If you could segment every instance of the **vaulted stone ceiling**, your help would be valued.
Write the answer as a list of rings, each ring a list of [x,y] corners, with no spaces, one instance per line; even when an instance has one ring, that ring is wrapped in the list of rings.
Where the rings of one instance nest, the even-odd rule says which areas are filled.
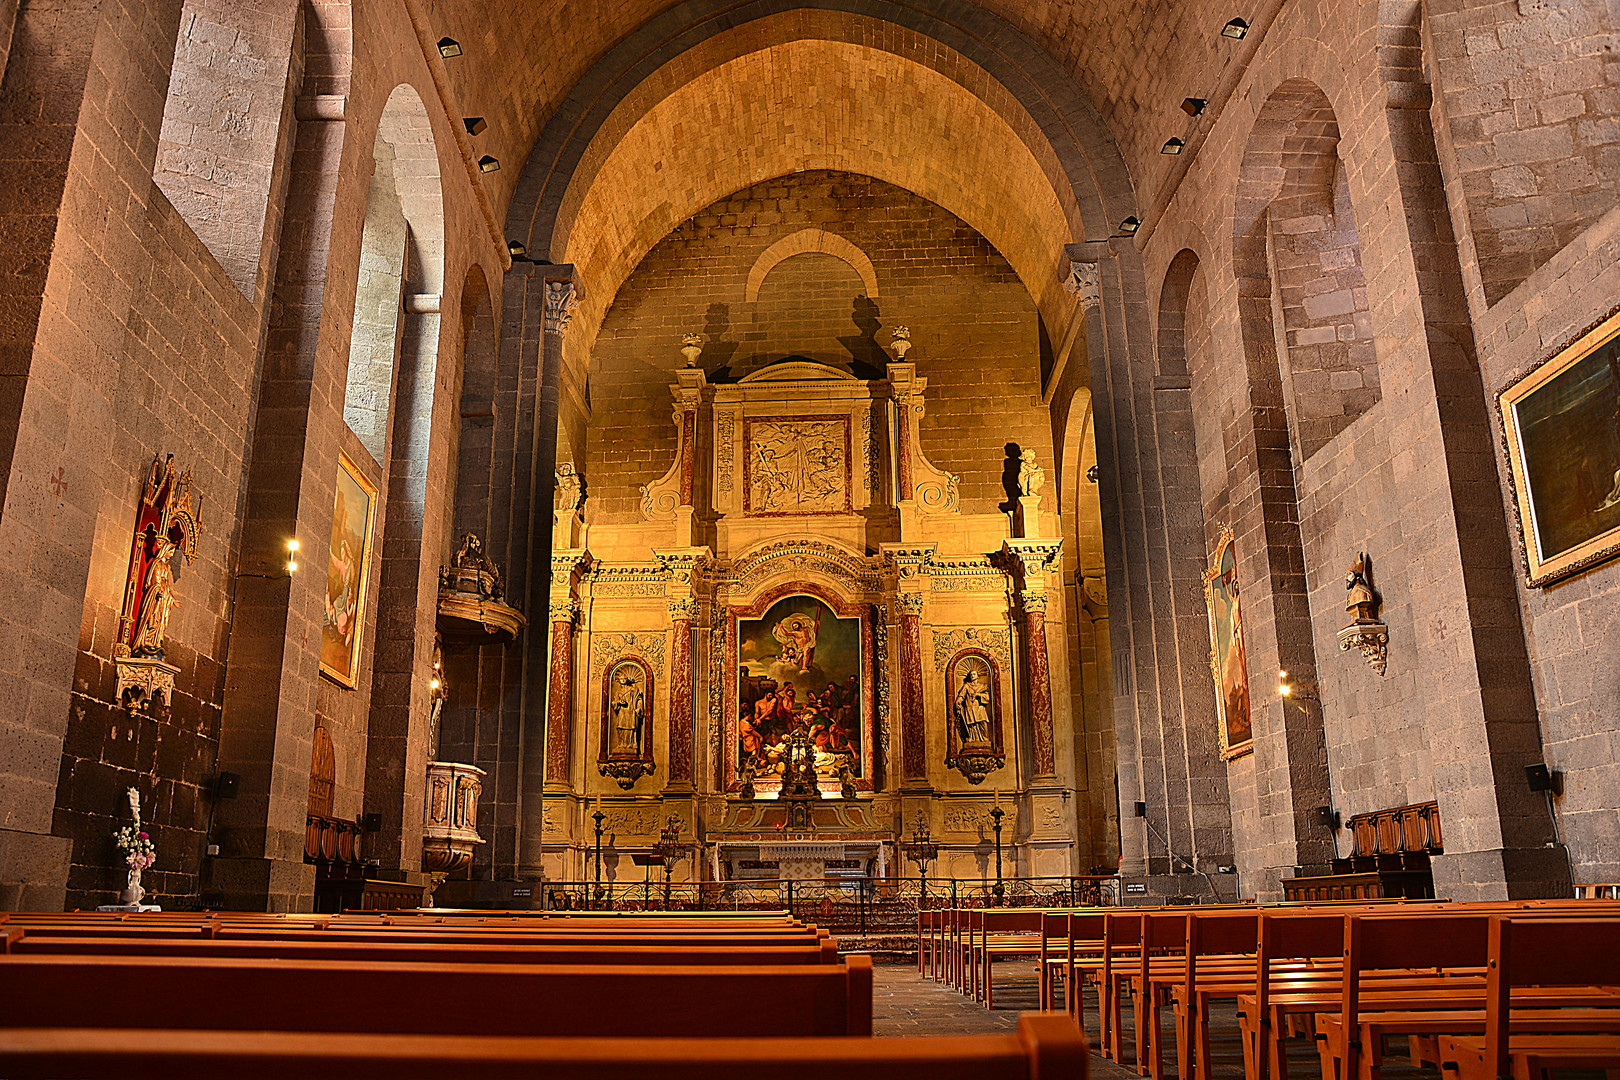
[[[1198,4],[1096,3],[1085,0],[996,0],[978,4],[944,0],[899,4],[878,0],[746,1],[571,0],[561,3],[514,3],[509,0],[429,0],[427,7],[435,27],[461,41],[469,59],[448,65],[463,112],[486,117],[491,127],[477,139],[479,150],[499,157],[504,168],[487,179],[496,207],[504,212],[515,191],[523,163],[560,106],[596,103],[621,71],[604,71],[602,62],[617,45],[642,78],[651,74],[670,56],[731,28],[745,29],[756,50],[792,40],[794,19],[779,19],[767,30],[760,18],[771,13],[844,11],[918,40],[921,50],[954,67],[963,55],[990,54],[1002,63],[993,76],[1006,84],[1008,71],[1021,73],[1059,114],[1073,115],[1077,103],[1065,99],[1075,88],[1102,120],[1101,129],[1116,142],[1143,204],[1175,164],[1156,152],[1167,137],[1186,134],[1192,123],[1178,108],[1184,96],[1209,97],[1229,67],[1241,61],[1244,45],[1219,36],[1219,29],[1231,16],[1262,19],[1256,0],[1235,0],[1231,10]],[[1072,88],[1053,84],[1049,64],[1073,79]],[[801,66],[794,75],[813,85],[822,72]],[[915,30],[921,20],[944,28],[944,32]],[[688,119],[699,128],[710,123],[698,113]],[[726,192],[707,191],[697,205]]]

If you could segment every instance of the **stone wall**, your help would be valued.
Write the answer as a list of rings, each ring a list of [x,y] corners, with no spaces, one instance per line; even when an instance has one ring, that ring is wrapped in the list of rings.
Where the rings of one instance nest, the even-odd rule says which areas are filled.
[[[668,394],[684,333],[704,335],[702,363],[712,378],[739,377],[788,355],[802,355],[871,378],[892,357],[891,331],[901,324],[910,329],[914,346],[908,357],[929,380],[922,450],[938,467],[960,475],[963,512],[992,512],[1009,497],[1003,483],[1007,443],[1033,449],[1050,466],[1051,434],[1040,400],[1037,317],[1028,293],[1005,262],[977,232],[938,207],[889,183],[844,173],[806,172],[747,189],[709,206],[655,246],[615,297],[593,351],[590,392],[593,411],[586,471],[590,521],[621,522],[640,520],[638,487],[664,474],[676,447]],[[750,271],[773,244],[811,227],[848,240],[871,261],[879,294],[872,300],[854,266],[829,254],[807,251],[775,264],[760,284],[757,301],[746,301]]]

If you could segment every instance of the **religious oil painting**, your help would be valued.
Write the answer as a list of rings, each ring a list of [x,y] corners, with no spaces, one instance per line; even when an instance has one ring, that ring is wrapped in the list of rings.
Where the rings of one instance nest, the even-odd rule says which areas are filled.
[[[737,761],[742,767],[751,761],[756,779],[780,778],[791,734],[802,726],[814,747],[817,776],[835,777],[846,764],[856,777],[862,773],[862,638],[860,617],[840,618],[822,601],[811,595],[792,595],[773,603],[760,618],[737,619],[739,711]]]
[[[744,428],[744,509],[747,514],[773,516],[848,512],[852,506],[850,428],[848,416],[831,417],[777,417],[745,420]]]
[[[1211,667],[1216,693],[1216,708],[1222,757],[1229,760],[1253,750],[1252,715],[1233,532],[1223,525],[1211,567],[1204,572],[1205,592],[1209,615],[1211,642]]]
[[[1501,391],[1499,400],[1529,586],[1544,586],[1620,553],[1620,313],[1616,311]]]
[[[365,592],[375,522],[377,489],[345,453],[340,456],[330,549],[321,650],[321,672],[342,686],[353,688],[357,685],[359,656],[362,638]]]

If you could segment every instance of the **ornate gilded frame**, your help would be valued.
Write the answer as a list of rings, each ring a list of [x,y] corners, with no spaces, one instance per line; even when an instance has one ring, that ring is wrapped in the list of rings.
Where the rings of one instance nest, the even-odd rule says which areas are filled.
[[[172,454],[165,456],[160,453],[154,456],[144,481],[133,532],[124,599],[115,651],[122,656],[129,655],[137,627],[136,623],[141,605],[147,566],[152,557],[157,537],[162,536],[175,543],[185,562],[195,561],[198,545],[200,501],[195,495],[190,471],[179,469]]]
[[[347,475],[361,490],[367,498],[366,520],[359,565],[359,582],[356,598],[354,633],[348,651],[348,671],[344,672],[329,665],[324,658],[324,624],[320,673],[345,689],[355,689],[358,684],[360,654],[364,640],[367,606],[369,599],[369,579],[375,543],[378,489],[346,452],[339,451],[340,476]],[[334,486],[334,524],[338,488]],[[329,552],[328,571],[330,575],[331,561],[337,552]]]
[[[992,654],[978,647],[965,647],[953,654],[945,669],[944,683],[947,718],[946,765],[959,771],[974,785],[980,784],[991,773],[1005,766],[1006,758],[1004,741],[1002,701],[1005,693],[1000,666]],[[988,668],[992,687],[991,730],[990,751],[964,751],[958,732],[958,721],[954,711],[958,664],[970,657],[982,659]]]
[[[1541,588],[1620,555],[1620,526],[1613,527],[1560,552],[1542,552],[1519,410],[1534,394],[1620,336],[1620,305],[1504,385],[1496,396],[1515,515],[1515,520],[1527,587]]]
[[[744,786],[739,774],[738,754],[740,709],[739,646],[739,620],[760,620],[777,601],[793,595],[810,596],[822,602],[840,619],[858,618],[860,622],[861,648],[861,770],[856,782],[857,791],[874,791],[878,729],[876,711],[875,617],[872,604],[847,601],[829,589],[813,582],[798,581],[779,585],[765,591],[750,604],[728,608],[725,613],[724,704],[725,721],[722,734],[723,788],[728,793],[740,792]],[[777,781],[759,781],[762,790]]]
[[[1226,705],[1221,687],[1219,636],[1217,630],[1214,583],[1221,575],[1221,565],[1234,544],[1234,534],[1228,526],[1222,525],[1210,566],[1202,573],[1210,633],[1210,663],[1222,760],[1231,760],[1253,751],[1253,714],[1252,703],[1250,710],[1250,734],[1248,738],[1234,742],[1230,737]],[[1235,625],[1241,632],[1241,605]],[[1248,673],[1246,665],[1243,675],[1246,690],[1248,688]]]
[[[613,777],[623,789],[629,790],[641,776],[653,774],[656,768],[653,750],[656,695],[655,673],[650,662],[640,654],[624,654],[607,661],[601,676],[601,712],[599,720],[599,748],[597,762],[600,775]],[[643,681],[645,697],[646,726],[640,755],[615,754],[611,752],[611,720],[613,675],[627,664],[639,668]]]

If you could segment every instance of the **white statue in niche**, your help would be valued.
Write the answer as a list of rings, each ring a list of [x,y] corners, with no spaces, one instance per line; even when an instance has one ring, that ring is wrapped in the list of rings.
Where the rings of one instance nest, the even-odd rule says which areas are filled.
[[[1022,496],[1038,498],[1046,482],[1046,475],[1043,468],[1037,462],[1035,453],[1031,450],[1025,450],[1021,452],[1018,482]]]
[[[981,659],[971,657],[963,661],[961,684],[956,692],[954,703],[959,737],[963,745],[988,745],[991,741],[991,712],[993,691],[988,667]]]
[[[756,421],[748,425],[749,452],[746,464],[750,511],[756,513],[805,513],[838,512],[849,508],[847,420],[825,421]]]
[[[633,664],[624,664],[614,670],[612,677],[609,754],[613,756],[641,757],[643,753],[647,704],[645,690],[641,682],[639,668]]]

